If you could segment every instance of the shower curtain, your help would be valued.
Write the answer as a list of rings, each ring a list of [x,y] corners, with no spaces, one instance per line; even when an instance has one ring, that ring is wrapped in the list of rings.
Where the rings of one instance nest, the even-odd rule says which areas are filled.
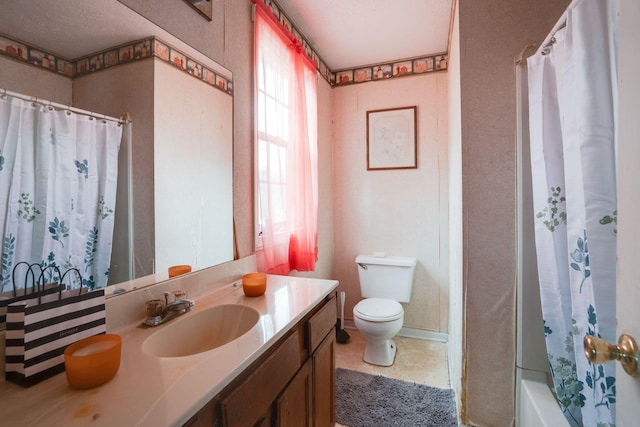
[[[617,7],[614,1],[577,0],[573,2],[567,11],[566,27],[556,32],[550,46],[543,47],[528,60],[530,132],[536,243],[545,336],[551,372],[558,401],[571,425],[606,427],[615,425],[615,368],[613,364],[591,365],[584,356],[583,339],[585,335],[594,335],[615,343],[616,257],[616,111],[617,100],[616,49]]]
[[[108,278],[112,245],[119,148],[123,127],[117,122],[98,119],[11,96],[3,95],[0,100],[0,228],[2,263],[0,291],[12,290],[12,271],[19,262],[36,263],[44,269],[46,282],[56,280],[55,266],[62,272],[76,267],[82,275],[83,285],[91,289],[105,286]],[[16,271],[16,287],[24,287],[26,270],[22,265]],[[65,284],[69,287],[81,286],[74,274]]]

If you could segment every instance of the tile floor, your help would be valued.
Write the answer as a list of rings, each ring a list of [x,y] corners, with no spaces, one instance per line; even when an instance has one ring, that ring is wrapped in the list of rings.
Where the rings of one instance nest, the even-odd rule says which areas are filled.
[[[398,347],[394,364],[389,367],[376,366],[365,363],[362,359],[364,352],[365,340],[357,330],[344,328],[351,337],[347,344],[336,344],[336,368],[342,368],[418,383],[440,388],[450,388],[447,355],[447,343],[414,339],[397,336],[393,339]],[[340,424],[336,424],[337,427],[347,427]]]

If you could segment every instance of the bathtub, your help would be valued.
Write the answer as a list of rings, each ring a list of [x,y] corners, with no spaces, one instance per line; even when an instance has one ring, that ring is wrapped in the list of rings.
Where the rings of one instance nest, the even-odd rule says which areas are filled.
[[[518,420],[515,427],[570,427],[569,423],[564,416],[555,398],[546,382],[546,377],[544,373],[536,372],[532,373],[523,374],[519,382],[519,390]]]

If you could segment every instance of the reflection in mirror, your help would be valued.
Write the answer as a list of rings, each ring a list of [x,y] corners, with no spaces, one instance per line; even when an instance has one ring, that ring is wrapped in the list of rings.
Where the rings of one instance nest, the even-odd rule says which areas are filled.
[[[29,98],[3,89],[0,96],[0,199],[5,202],[0,210],[0,221],[2,225],[1,270],[1,292],[36,283],[42,285],[55,281],[61,284],[63,275],[73,270],[76,287],[84,286],[90,289],[105,287],[108,281],[114,225],[118,169],[118,151],[128,123],[104,116],[98,117],[67,107]],[[25,263],[28,267],[26,274],[16,269]],[[29,276],[37,276],[37,280],[29,280]]]
[[[229,71],[115,0],[95,2],[32,0],[7,0],[3,2],[0,24],[0,86],[9,90],[119,118],[125,111],[132,119],[130,147],[122,146],[119,154],[118,182],[113,245],[108,285],[114,285],[136,278],[129,286],[137,287],[167,279],[169,266],[188,263],[194,271],[233,259],[232,188],[232,85]],[[16,43],[23,48],[19,56],[6,47]]]

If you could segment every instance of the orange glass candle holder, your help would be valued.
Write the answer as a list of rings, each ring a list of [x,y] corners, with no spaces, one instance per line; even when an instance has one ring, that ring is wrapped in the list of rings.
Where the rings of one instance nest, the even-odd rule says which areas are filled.
[[[78,341],[68,346],[64,351],[65,369],[68,384],[73,388],[78,389],[85,389],[95,387],[104,384],[113,378],[119,369],[121,356],[122,338],[116,334],[102,334],[86,338]]]
[[[192,271],[192,269],[191,265],[176,265],[168,268],[169,279],[170,278],[172,278],[176,276],[188,273]]]
[[[266,290],[266,274],[262,273],[249,273],[242,276],[242,284],[245,295],[251,297],[255,297],[260,296],[264,294]]]

